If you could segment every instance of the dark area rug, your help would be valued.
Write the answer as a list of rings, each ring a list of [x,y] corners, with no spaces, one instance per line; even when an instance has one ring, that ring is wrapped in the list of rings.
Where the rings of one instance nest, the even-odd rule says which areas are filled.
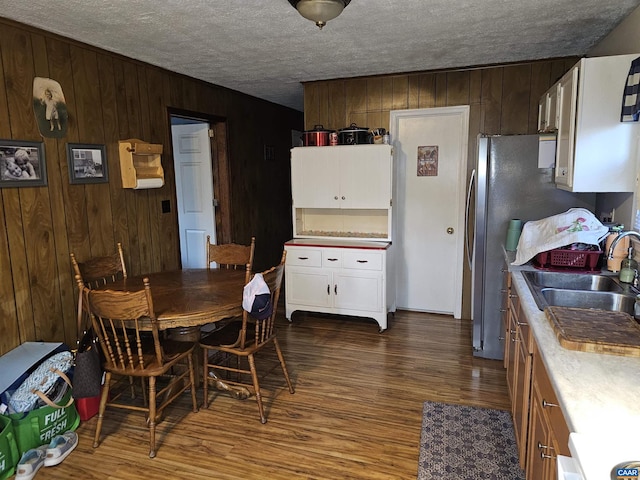
[[[518,463],[518,455],[510,413],[506,411],[458,405],[430,402],[424,402],[418,471],[418,480],[444,479],[471,480],[489,479],[496,480],[524,480],[525,476]]]

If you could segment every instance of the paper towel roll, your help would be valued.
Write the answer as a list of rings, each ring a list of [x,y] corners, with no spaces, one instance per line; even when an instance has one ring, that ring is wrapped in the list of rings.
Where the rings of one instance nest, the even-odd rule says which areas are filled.
[[[135,189],[140,189],[159,188],[163,186],[164,182],[163,178],[142,178],[137,180]]]

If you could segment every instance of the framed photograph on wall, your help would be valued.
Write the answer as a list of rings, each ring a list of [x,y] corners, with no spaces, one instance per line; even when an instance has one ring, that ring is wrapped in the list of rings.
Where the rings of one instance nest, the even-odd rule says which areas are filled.
[[[0,188],[35,186],[46,186],[47,182],[44,144],[39,142],[8,140],[0,140]]]
[[[108,183],[108,167],[106,155],[106,148],[104,145],[88,144],[74,144],[68,143],[67,148],[68,164],[71,184],[83,184]]]

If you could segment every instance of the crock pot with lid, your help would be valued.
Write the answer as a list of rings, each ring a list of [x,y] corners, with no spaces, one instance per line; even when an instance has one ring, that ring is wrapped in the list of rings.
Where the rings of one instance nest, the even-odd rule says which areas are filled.
[[[369,127],[358,127],[355,123],[351,123],[350,127],[343,128],[338,130],[338,134],[339,144],[342,145],[368,144],[372,143],[372,136],[369,131]]]
[[[335,130],[326,129],[321,125],[315,125],[313,130],[304,131],[302,136],[303,146],[326,146],[330,145],[330,134],[335,132]]]

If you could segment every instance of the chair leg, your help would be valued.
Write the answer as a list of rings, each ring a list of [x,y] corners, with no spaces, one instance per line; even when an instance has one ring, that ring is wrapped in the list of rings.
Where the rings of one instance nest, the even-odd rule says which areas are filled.
[[[148,391],[149,399],[149,415],[148,420],[149,426],[150,444],[150,448],[149,457],[153,459],[156,455],[155,446],[156,412],[156,377],[149,377],[149,387]]]
[[[96,427],[93,446],[94,448],[98,447],[101,430],[108,397],[109,393],[111,377],[112,376],[110,372],[106,372],[104,384],[102,390]]]
[[[191,353],[188,357],[188,364],[189,372],[190,386],[192,401],[193,411],[194,413],[198,411],[198,408],[196,394],[195,371],[194,361]]]
[[[256,367],[255,366],[254,355],[250,354],[252,355],[248,355],[248,360],[249,364],[254,387],[256,400],[258,405],[259,412],[261,423],[263,424],[267,422],[264,412],[260,389]]]
[[[295,393],[294,389],[287,370],[285,360],[276,337],[274,337],[273,341],[275,349],[281,365],[285,379],[287,383],[289,390],[291,394]]]
[[[203,348],[203,360],[204,358],[203,367],[203,391],[204,397],[203,408],[208,408],[208,387],[209,383],[208,380],[209,375],[208,368],[208,357],[209,351],[207,348]]]

